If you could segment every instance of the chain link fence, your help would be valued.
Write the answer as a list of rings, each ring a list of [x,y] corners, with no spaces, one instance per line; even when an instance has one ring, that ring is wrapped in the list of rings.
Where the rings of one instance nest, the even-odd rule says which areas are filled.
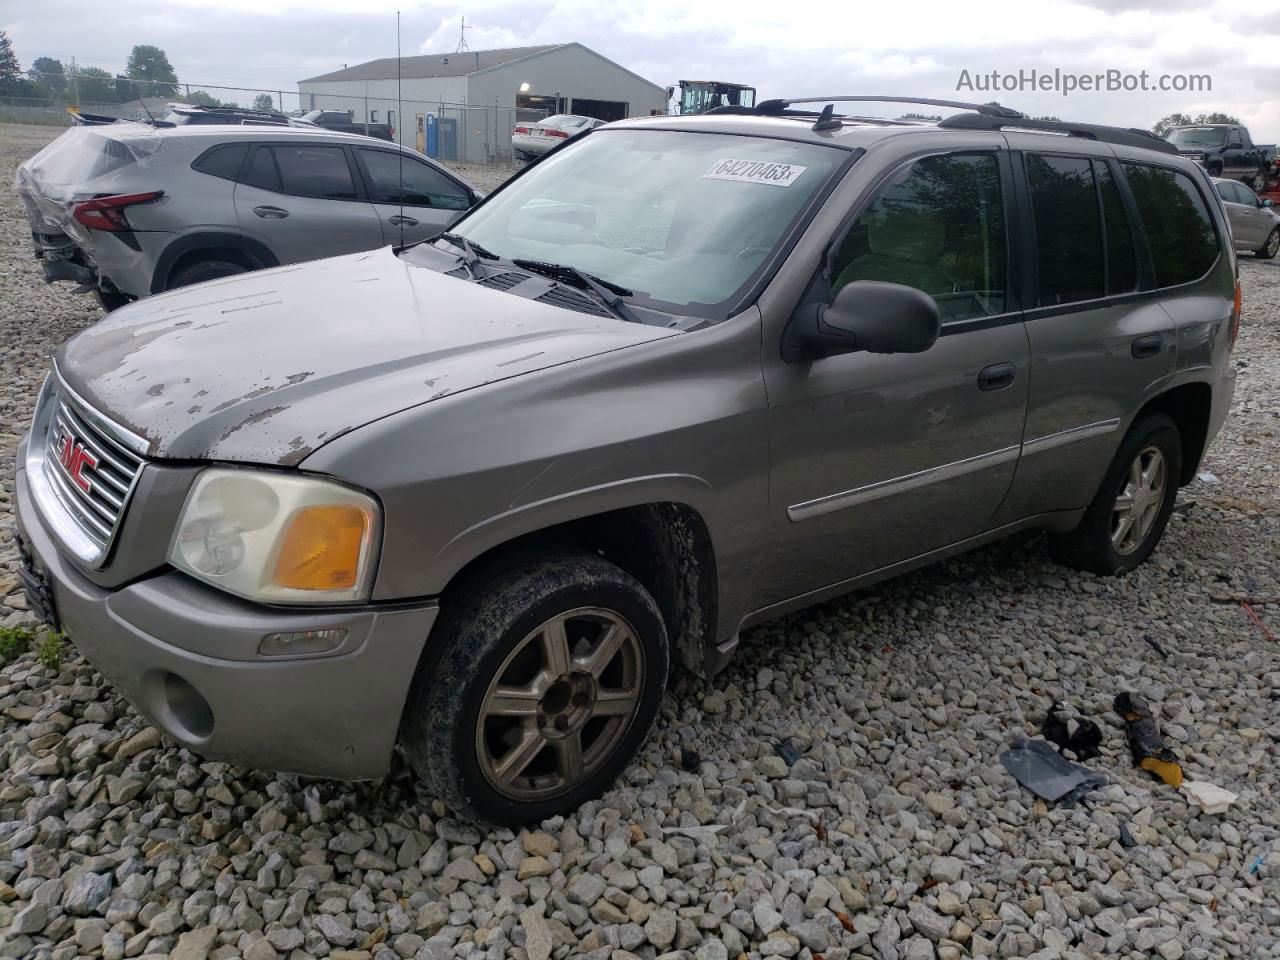
[[[56,76],[62,91],[57,98],[0,97],[0,122],[69,126],[74,122],[71,111],[134,120],[160,119],[168,112],[170,103],[217,104],[246,108],[265,107],[268,99],[272,110],[298,117],[314,109],[347,114],[356,131],[386,137],[388,133],[399,143],[441,160],[466,164],[509,165],[513,159],[511,132],[517,121],[537,120],[552,112],[496,105],[481,106],[439,101],[404,100],[373,96],[355,96],[191,83],[157,85],[146,81],[128,82],[135,98],[113,101],[92,93],[110,85],[101,78],[69,74]]]

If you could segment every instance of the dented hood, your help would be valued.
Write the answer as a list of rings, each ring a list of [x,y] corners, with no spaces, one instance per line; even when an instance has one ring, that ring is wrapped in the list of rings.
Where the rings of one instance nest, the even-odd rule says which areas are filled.
[[[296,464],[320,445],[362,425],[410,407],[497,381],[674,334],[670,330],[579,313],[484,287],[405,262],[387,249],[236,276],[149,298],[126,307],[68,341],[57,354],[58,369],[68,385],[97,410],[146,439],[152,457]]]

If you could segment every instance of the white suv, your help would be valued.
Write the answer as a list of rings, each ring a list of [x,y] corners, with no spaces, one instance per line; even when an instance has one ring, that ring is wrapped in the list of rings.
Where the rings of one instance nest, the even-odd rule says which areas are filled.
[[[36,258],[42,261],[46,281],[71,280],[83,291],[95,291],[107,310],[150,294],[236,273],[416,241],[436,236],[476,202],[478,194],[468,183],[408,148],[364,137],[300,126],[188,125],[161,129],[140,122],[71,128],[20,167],[15,184],[28,212]]]

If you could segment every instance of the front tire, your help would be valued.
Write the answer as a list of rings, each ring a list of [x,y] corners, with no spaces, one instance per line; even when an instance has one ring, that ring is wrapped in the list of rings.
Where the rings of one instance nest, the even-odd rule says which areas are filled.
[[[654,599],[636,579],[597,555],[567,549],[524,558],[462,588],[461,595],[448,600],[430,641],[439,654],[425,659],[414,679],[400,738],[413,768],[433,792],[462,814],[505,825],[530,823],[568,812],[598,795],[622,772],[646,738],[661,704],[669,662],[667,630]]]
[[[1280,227],[1276,227],[1269,235],[1263,246],[1256,251],[1255,256],[1260,259],[1273,259],[1280,251]]]
[[[1255,193],[1262,193],[1266,190],[1269,180],[1268,172],[1266,167],[1259,167],[1255,174],[1251,179],[1250,185]]]
[[[1182,468],[1182,446],[1179,431],[1169,416],[1157,413],[1145,416],[1130,428],[1081,524],[1072,532],[1053,537],[1049,543],[1055,559],[1068,566],[1103,575],[1115,575],[1128,572],[1146,560],[1160,540],[1172,512]]]

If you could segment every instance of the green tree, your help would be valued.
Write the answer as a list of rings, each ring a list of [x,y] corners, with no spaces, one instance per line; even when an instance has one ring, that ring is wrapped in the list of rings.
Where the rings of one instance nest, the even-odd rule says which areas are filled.
[[[115,80],[108,71],[95,67],[85,67],[79,69],[72,89],[78,94],[79,103],[114,103],[119,102],[116,97]]]
[[[126,64],[125,72],[128,77],[138,83],[141,95],[151,97],[171,97],[177,93],[177,76],[165,53],[161,48],[147,44],[140,44],[133,47]]]
[[[49,57],[38,57],[33,62],[28,74],[32,81],[45,87],[54,95],[60,95],[66,91],[67,83],[63,64],[59,60]]]
[[[1160,119],[1152,128],[1153,132],[1159,136],[1164,136],[1172,127],[1208,124],[1241,124],[1241,120],[1233,115],[1217,112],[1200,113],[1193,117],[1185,113],[1177,112]]]
[[[8,93],[15,93],[17,88],[25,85],[20,66],[6,31],[0,29],[0,91]]]
[[[182,98],[186,103],[207,107],[234,106],[235,104],[222,101],[210,94],[204,90],[197,89],[192,91]]]
[[[274,102],[272,96],[266,93],[261,93],[256,95],[253,101],[253,108],[257,110],[270,111],[274,111]]]

